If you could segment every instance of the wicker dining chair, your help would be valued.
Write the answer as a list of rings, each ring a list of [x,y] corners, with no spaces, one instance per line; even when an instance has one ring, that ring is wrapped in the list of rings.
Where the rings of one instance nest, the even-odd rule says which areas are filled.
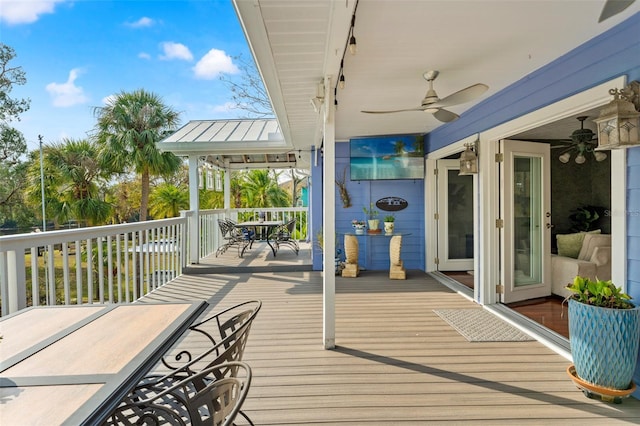
[[[228,426],[233,424],[248,394],[252,377],[251,369],[245,362],[230,362],[208,368],[184,379],[159,392],[152,388],[147,388],[148,394],[140,392],[128,395],[103,424],[108,426],[119,425],[163,425]]]

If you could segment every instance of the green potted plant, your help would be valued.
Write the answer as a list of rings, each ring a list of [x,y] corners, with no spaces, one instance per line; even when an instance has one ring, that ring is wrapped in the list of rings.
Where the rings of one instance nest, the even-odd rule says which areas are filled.
[[[371,232],[376,232],[379,227],[379,221],[378,217],[379,213],[375,208],[374,210],[374,204],[370,202],[369,208],[363,206],[363,211],[367,217],[369,230]]]
[[[569,336],[574,364],[568,371],[589,398],[593,395],[590,390],[600,395],[626,396],[636,388],[632,381],[636,366],[640,336],[640,308],[630,301],[630,296],[624,293],[610,280],[606,281],[578,276],[566,288],[573,293],[567,297],[569,306]]]
[[[385,233],[389,234],[393,233],[394,229],[395,216],[391,215],[386,215],[384,218],[384,229]]]

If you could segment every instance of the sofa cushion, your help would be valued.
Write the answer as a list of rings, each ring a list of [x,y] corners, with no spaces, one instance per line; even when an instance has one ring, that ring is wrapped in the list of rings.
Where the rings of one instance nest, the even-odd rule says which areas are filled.
[[[556,235],[556,238],[559,256],[570,257],[575,259],[579,257],[585,236],[588,233],[584,232],[578,232],[580,233],[564,234],[560,234]],[[599,230],[589,231],[589,233],[598,234],[602,231],[598,229]]]
[[[611,247],[611,235],[605,234],[589,234],[584,236],[583,244],[577,258],[581,260],[591,260],[593,254],[596,247]]]

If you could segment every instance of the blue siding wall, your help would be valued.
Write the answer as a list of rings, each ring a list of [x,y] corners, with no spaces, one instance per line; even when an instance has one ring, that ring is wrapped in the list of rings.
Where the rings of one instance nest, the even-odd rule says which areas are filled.
[[[352,219],[367,220],[362,208],[367,207],[381,198],[392,196],[400,197],[408,201],[408,208],[394,213],[396,218],[395,227],[395,232],[406,232],[412,234],[403,237],[403,241],[401,255],[406,269],[424,269],[424,180],[354,181],[349,180],[349,142],[336,144],[336,176],[340,177],[346,172],[347,189],[351,197],[352,206],[344,209],[340,196],[336,193],[336,232],[353,232],[351,225]],[[389,238],[381,236],[359,237],[360,253],[359,264],[368,270],[389,270],[389,252],[388,248]],[[378,209],[381,226],[385,212]]]
[[[317,237],[317,233],[322,230],[323,216],[323,161],[324,157],[320,156],[316,164],[311,167],[309,208],[311,220],[309,232],[310,239],[312,243],[312,256],[313,270],[317,271],[322,270],[322,251],[318,243]],[[311,151],[316,151],[314,146]]]
[[[408,201],[408,208],[393,213],[396,218],[395,231],[410,234],[403,237],[403,241],[401,255],[406,269],[425,270],[424,251],[424,179],[410,180],[354,181],[349,180],[349,142],[336,143],[336,155],[335,164],[336,178],[340,179],[345,172],[347,189],[351,199],[351,207],[344,208],[339,192],[336,190],[336,218],[335,229],[338,234],[336,240],[336,246],[343,247],[343,239],[341,233],[353,232],[351,225],[352,219],[367,220],[362,207],[369,207],[371,202],[375,203],[378,199],[390,196],[400,197]],[[389,270],[389,252],[388,248],[389,238],[382,236],[365,236],[359,237],[359,264],[367,270]],[[314,269],[322,269],[320,251],[314,251]],[[313,203],[313,222],[316,223],[316,216],[321,216],[321,207],[315,208],[319,204]],[[312,182],[317,182],[322,171],[320,167],[312,171]],[[382,228],[382,220],[387,212],[378,210]],[[318,189],[314,187],[314,192]]]

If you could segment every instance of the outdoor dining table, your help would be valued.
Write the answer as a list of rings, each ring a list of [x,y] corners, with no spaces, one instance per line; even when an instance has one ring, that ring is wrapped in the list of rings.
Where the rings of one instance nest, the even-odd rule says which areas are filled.
[[[207,306],[206,302],[177,303],[53,306],[28,308],[0,319],[0,424],[5,425],[90,425],[101,424],[131,388],[136,385]]]
[[[273,230],[277,227],[282,225],[284,223],[281,221],[248,221],[244,222],[238,223],[235,226],[238,228],[249,228],[253,230],[253,238],[255,239],[258,234],[259,229],[261,235],[266,235],[266,242],[271,249],[274,256],[276,256],[277,248],[273,246],[270,240],[270,236]],[[240,257],[242,257],[246,248],[246,245],[241,252]]]

